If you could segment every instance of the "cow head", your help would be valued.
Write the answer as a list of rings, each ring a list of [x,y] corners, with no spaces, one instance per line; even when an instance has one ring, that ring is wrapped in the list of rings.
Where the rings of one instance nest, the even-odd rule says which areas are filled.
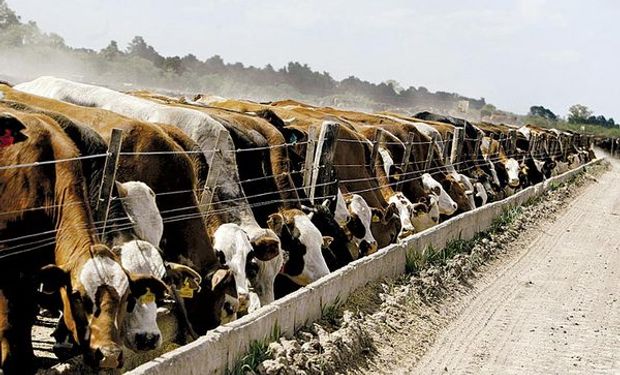
[[[519,187],[520,181],[519,175],[520,169],[519,164],[516,160],[512,158],[508,158],[503,162],[508,178],[508,185],[513,188]]]
[[[472,207],[468,196],[468,192],[460,181],[457,181],[455,177],[451,175],[446,175],[444,179],[441,180],[441,184],[445,191],[448,195],[456,203],[458,208],[462,211],[468,211],[473,209],[476,207]]]
[[[487,193],[485,187],[479,182],[475,182],[474,185],[474,189],[475,193],[474,198],[476,206],[477,207],[479,207],[487,203],[488,199]]]
[[[322,255],[322,247],[324,243],[323,237],[320,231],[312,224],[311,220],[303,211],[295,209],[288,209],[270,215],[268,221],[269,228],[275,232],[280,239],[282,247],[284,251],[284,263],[280,272],[288,277],[299,285],[306,285],[328,274],[329,270],[325,261]]]
[[[340,268],[353,260],[358,258],[359,254],[359,245],[347,227],[351,219],[343,196],[340,193],[336,203],[336,210],[342,209],[344,212],[340,212],[340,219],[338,222],[329,207],[330,200],[325,200],[323,204],[310,207],[302,206],[302,210],[308,215],[312,222],[323,235],[330,238],[329,244],[322,248],[324,257],[328,266],[331,271]],[[339,201],[342,196],[342,202]]]
[[[149,293],[153,295],[155,299],[162,298],[166,287],[161,281],[150,276],[129,273],[121,267],[113,253],[104,245],[95,245],[92,250],[92,256],[80,265],[69,270],[57,265],[48,265],[41,270],[42,289],[44,293],[52,293],[59,289],[63,304],[63,318],[66,326],[71,332],[74,340],[83,349],[85,361],[91,366],[102,368],[119,368],[123,364],[120,334],[119,329],[122,325],[126,316],[129,298],[139,298]]]
[[[239,306],[238,311],[243,314],[248,311],[250,300],[250,295],[251,286],[249,277],[254,275],[245,273],[252,270],[254,266],[253,260],[255,256],[254,249],[246,232],[236,224],[228,223],[219,226],[214,235],[213,247],[220,258],[220,262],[227,265],[233,273],[236,285]]]
[[[372,208],[372,220],[371,229],[380,246],[383,247],[392,243],[396,243],[403,234],[401,227],[401,220],[398,209],[395,204],[390,204],[384,211],[376,208]],[[407,235],[411,232],[403,232]]]
[[[346,225],[348,230],[353,236],[353,240],[357,245],[359,249],[359,255],[363,256],[371,254],[378,250],[378,244],[373,234],[371,227],[371,223],[378,220],[378,218],[373,216],[373,214],[370,208],[364,199],[359,194],[353,194],[346,198],[350,218]]]
[[[439,206],[440,213],[444,215],[452,215],[458,209],[458,205],[446,191],[439,182],[438,182],[428,173],[422,174],[422,182],[425,194],[427,195],[434,194],[438,198]],[[455,180],[456,184],[459,183]]]
[[[400,219],[401,227],[401,233],[399,234],[399,238],[403,238],[409,236],[415,232],[415,228],[411,221],[412,215],[413,215],[412,208],[412,203],[402,193],[398,192],[389,197],[388,202],[390,205],[394,205],[398,213]]]
[[[420,198],[418,202],[413,205],[412,212],[412,224],[414,225],[416,232],[419,232],[439,224],[440,216],[438,197],[432,194],[427,197]]]

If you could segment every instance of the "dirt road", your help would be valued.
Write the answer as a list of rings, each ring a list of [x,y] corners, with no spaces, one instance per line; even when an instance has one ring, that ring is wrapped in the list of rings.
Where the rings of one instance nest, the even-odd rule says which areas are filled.
[[[393,368],[395,373],[436,374],[620,374],[620,162],[614,161],[612,170],[599,178],[599,182],[589,186],[585,192],[574,200],[557,220],[541,227],[517,255],[477,282],[473,290],[474,297],[466,305],[455,320],[439,333],[434,343],[419,361],[401,358]]]

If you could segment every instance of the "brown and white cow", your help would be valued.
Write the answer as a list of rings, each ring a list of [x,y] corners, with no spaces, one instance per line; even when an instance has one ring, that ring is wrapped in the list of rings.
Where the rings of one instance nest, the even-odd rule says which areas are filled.
[[[95,237],[96,232],[89,206],[77,148],[53,119],[46,116],[20,112],[4,106],[0,124],[20,123],[28,140],[0,149],[2,168],[0,172],[0,204],[3,210],[0,220],[3,266],[0,290],[0,332],[2,368],[5,373],[20,373],[32,371],[33,359],[30,331],[36,310],[33,280],[37,269],[49,262],[56,263],[44,267],[40,275],[44,292],[60,291],[63,304],[63,320],[84,353],[86,361],[95,367],[114,368],[123,365],[119,326],[124,320],[128,299],[143,295],[147,287],[160,299],[167,286],[152,277],[129,273],[120,266],[119,260],[107,247],[100,245]],[[41,232],[51,234],[50,242],[35,246],[23,240]],[[19,167],[14,165],[31,165],[38,162],[39,166]]]

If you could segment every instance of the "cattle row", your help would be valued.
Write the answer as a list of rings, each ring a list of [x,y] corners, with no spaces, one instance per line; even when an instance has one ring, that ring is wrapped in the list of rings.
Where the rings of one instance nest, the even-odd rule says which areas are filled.
[[[142,352],[158,348],[163,341],[156,317],[167,309],[173,310],[181,328],[174,340],[181,344],[213,328],[255,310],[358,259],[460,213],[468,211],[587,162],[594,157],[589,140],[572,133],[526,126],[520,128],[467,121],[424,112],[411,117],[389,112],[371,114],[309,105],[293,101],[261,103],[202,96],[178,99],[145,92],[125,93],[47,76],[14,86],[0,83],[0,293],[0,357],[4,373],[21,373],[36,370],[30,333],[40,307],[61,317],[54,332],[56,356],[63,359],[83,353],[86,364],[104,369],[123,366],[123,348]],[[112,159],[107,149],[118,128],[122,141],[109,205],[100,196]],[[332,145],[325,143],[318,129],[332,129]]]

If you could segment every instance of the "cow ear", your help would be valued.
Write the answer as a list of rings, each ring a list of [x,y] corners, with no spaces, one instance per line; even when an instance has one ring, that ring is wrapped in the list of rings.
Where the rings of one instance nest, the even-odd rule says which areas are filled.
[[[202,282],[202,278],[198,272],[187,266],[181,264],[168,262],[169,269],[165,278],[167,283],[175,285],[175,287],[180,288],[187,282],[193,290],[199,289]]]
[[[372,207],[371,210],[372,213],[371,220],[372,223],[376,223],[381,222],[384,216],[383,212],[380,209]]]
[[[51,294],[57,291],[62,287],[66,286],[70,284],[70,277],[69,273],[64,270],[60,267],[55,265],[49,265],[42,267],[39,273],[39,277],[41,282],[41,291],[46,294]]]
[[[274,238],[258,238],[260,239],[251,242],[254,252],[254,256],[259,260],[264,261],[268,261],[274,258],[280,254],[280,250],[279,241]]]
[[[25,129],[24,124],[18,119],[12,115],[8,113],[0,113],[0,147],[7,147],[17,143],[25,141],[28,137],[21,132]]]
[[[324,248],[328,248],[331,244],[333,242],[334,238],[330,236],[323,236],[323,246]]]
[[[222,286],[229,282],[233,277],[232,273],[230,270],[226,269],[218,269],[218,270],[214,272],[212,277],[211,280],[211,287],[212,291],[213,291],[220,286]]]
[[[284,224],[284,218],[281,214],[277,213],[276,213],[269,215],[267,222],[268,227],[273,231],[280,237],[282,234],[282,232]]]
[[[118,181],[115,181],[116,188],[118,193],[118,197],[122,199],[122,198],[126,198],[128,196],[128,192],[124,185]]]
[[[150,292],[154,294],[156,300],[160,300],[164,298],[164,296],[168,290],[168,287],[160,280],[149,275],[146,275],[129,273],[129,284],[131,293],[133,297],[138,298]]]

